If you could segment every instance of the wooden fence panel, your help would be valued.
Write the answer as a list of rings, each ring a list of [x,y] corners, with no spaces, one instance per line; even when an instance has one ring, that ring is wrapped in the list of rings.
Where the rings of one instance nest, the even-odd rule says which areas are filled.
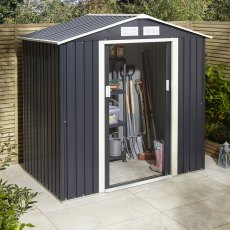
[[[16,102],[15,104],[16,98],[15,90],[16,88],[15,81],[17,73],[16,65],[17,66],[15,47],[15,31],[14,27],[9,27],[5,25],[0,27],[0,125],[4,130],[4,135],[1,141],[6,141],[10,140],[11,143],[17,143],[16,126]]]
[[[230,81],[230,57],[229,53],[230,49],[230,22],[193,22],[192,24],[193,30],[195,30],[213,36],[213,39],[207,39],[206,44],[206,60],[207,64],[212,65],[217,65],[221,63],[225,64],[225,68],[224,72],[226,76],[226,79]]]
[[[3,140],[9,139],[14,143],[18,144],[19,162],[22,158],[23,144],[23,91],[22,66],[22,44],[21,40],[17,39],[17,35],[22,35],[28,33],[48,27],[55,24],[22,24],[18,25],[4,24],[0,26],[0,125],[5,129],[6,135]],[[186,21],[182,22],[172,22],[172,23],[213,36],[213,40],[207,39],[206,46],[206,59],[208,64],[215,65],[222,63],[226,65],[225,71],[227,80],[230,80],[230,54],[229,56],[230,48],[230,22],[191,22]]]
[[[229,56],[230,48],[230,22],[224,22],[202,21],[194,21],[192,22],[171,22],[176,24],[199,32],[204,33],[213,37],[213,39],[207,39],[206,42],[206,63],[209,65],[217,65],[221,63],[225,65],[225,69],[224,71],[226,79],[226,80],[230,81],[230,54]]]
[[[17,144],[17,149],[19,163],[22,161],[23,145],[23,92],[22,69],[22,44],[21,40],[17,39],[17,36],[36,31],[47,27],[55,24],[30,24],[14,25],[4,24],[0,26],[0,125],[5,130],[5,135],[2,139],[2,141],[11,140],[11,143]]]

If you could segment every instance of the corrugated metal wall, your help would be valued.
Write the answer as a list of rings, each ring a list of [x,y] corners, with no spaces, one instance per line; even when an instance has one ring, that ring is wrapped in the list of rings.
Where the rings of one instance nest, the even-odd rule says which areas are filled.
[[[204,72],[205,58],[205,38],[198,35],[165,25],[149,20],[138,20],[130,22],[87,36],[78,40],[88,40],[86,41],[95,40],[101,40],[108,39],[106,40],[124,39],[120,34],[121,26],[138,26],[140,32],[143,26],[160,26],[160,36],[148,36],[147,38],[179,38],[179,129],[178,168],[178,172],[180,173],[197,170],[204,168],[204,113],[205,107],[204,102],[204,84],[205,76]],[[145,39],[141,32],[140,33],[135,39]],[[133,39],[133,37],[124,37],[127,39]]]
[[[58,197],[60,197],[61,192],[60,181],[60,176],[62,167],[60,160],[60,117],[59,94],[59,81],[58,58],[59,54],[57,46],[48,44],[23,41],[23,50],[24,66],[23,70],[24,74],[24,160],[23,167],[32,175]]]
[[[64,184],[65,190],[64,192],[65,198],[69,199],[98,192],[99,176],[99,161],[98,144],[99,140],[98,133],[98,72],[99,65],[98,60],[98,42],[85,42],[85,43],[73,41],[60,46],[60,60],[62,89],[61,116],[62,126],[61,124],[62,135],[61,140],[63,156],[61,160],[65,166],[65,186]]]
[[[192,38],[179,38],[179,126],[178,159],[178,172],[180,173],[197,170],[204,168],[204,124],[205,120],[204,115],[205,107],[204,94],[205,96],[204,88],[205,76],[204,72],[205,58],[204,53],[205,39],[200,37]]]

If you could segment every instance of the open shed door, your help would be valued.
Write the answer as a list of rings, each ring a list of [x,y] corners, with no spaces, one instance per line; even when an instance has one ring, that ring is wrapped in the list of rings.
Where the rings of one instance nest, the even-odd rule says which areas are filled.
[[[171,42],[151,43],[140,43],[116,45],[105,45],[105,86],[106,90],[105,109],[105,188],[108,188],[144,180],[170,174],[170,159],[171,105],[170,81],[171,79]],[[157,140],[161,145],[161,159],[162,167],[156,162],[157,150],[154,149],[154,140]],[[114,49],[116,54],[121,47],[123,55],[120,57],[114,56]],[[149,109],[144,107],[146,103],[145,98],[149,101]],[[157,166],[160,170],[148,166]],[[144,159],[141,154],[144,153]],[[146,85],[144,88],[144,81]]]

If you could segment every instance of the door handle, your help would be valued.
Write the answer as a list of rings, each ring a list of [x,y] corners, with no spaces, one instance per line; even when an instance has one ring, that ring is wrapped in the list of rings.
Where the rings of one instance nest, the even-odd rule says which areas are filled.
[[[110,96],[110,86],[106,86],[106,97],[109,98],[110,98],[111,94]]]

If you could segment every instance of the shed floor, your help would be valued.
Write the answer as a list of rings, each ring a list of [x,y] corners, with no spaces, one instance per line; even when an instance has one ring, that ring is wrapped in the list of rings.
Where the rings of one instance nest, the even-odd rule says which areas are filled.
[[[93,195],[84,197],[61,203],[28,174],[17,164],[11,166],[4,171],[0,171],[0,177],[12,183],[16,183],[20,186],[26,186],[39,193],[36,199],[33,210],[31,210],[19,220],[25,223],[32,223],[37,227],[32,229],[51,230],[73,230],[77,229],[84,230],[86,229],[91,230],[95,229],[102,230],[138,230],[142,229],[149,230],[189,230],[207,229],[224,230],[230,230],[230,169],[224,169],[216,165],[215,161],[210,157],[206,155],[206,169],[199,171],[184,174],[156,182],[118,191]]]
[[[160,176],[163,174],[156,172],[154,172],[149,169],[149,165],[153,162],[149,161],[141,160],[127,159],[127,162],[120,161],[116,161],[110,162],[110,185],[112,185],[131,181],[136,180],[147,177],[156,176]]]

